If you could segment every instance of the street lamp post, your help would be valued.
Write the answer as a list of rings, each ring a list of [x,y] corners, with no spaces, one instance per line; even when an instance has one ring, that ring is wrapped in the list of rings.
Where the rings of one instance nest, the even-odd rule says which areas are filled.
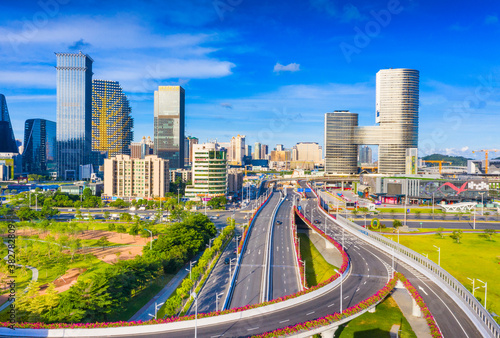
[[[193,292],[192,295],[195,301],[195,338],[197,338],[197,296],[196,292]]]
[[[485,295],[484,306],[486,310],[487,300],[487,282],[482,282],[484,281],[478,279],[476,280],[484,284],[484,286],[483,286],[485,289]]]
[[[339,274],[341,279],[340,282],[340,313],[342,313],[342,308],[343,308],[342,304],[343,300],[343,292],[342,288],[343,282],[343,275],[336,269],[334,269],[335,272]]]
[[[438,256],[438,266],[440,266],[440,247],[437,247],[436,245],[432,245],[436,248],[437,248]]]
[[[472,293],[473,297],[475,294],[475,290],[481,288],[479,287],[475,287],[475,280],[477,279],[472,278],[474,279],[472,279],[468,277],[466,278],[469,279],[472,283]]]
[[[216,293],[216,313],[218,310],[218,298],[224,294],[224,292],[220,293]]]
[[[190,276],[189,278],[191,279],[192,266],[198,261],[190,261],[189,268],[189,270],[187,269],[184,270],[189,271],[189,276]]]
[[[482,201],[481,205],[482,209],[482,214],[484,217],[484,196],[485,192],[477,192],[481,195]]]
[[[151,237],[150,246],[150,250],[152,250],[152,248],[153,236],[152,231],[149,230],[145,228],[143,229],[149,232]]]
[[[473,213],[473,228],[475,231],[476,223],[476,209],[474,206]]]

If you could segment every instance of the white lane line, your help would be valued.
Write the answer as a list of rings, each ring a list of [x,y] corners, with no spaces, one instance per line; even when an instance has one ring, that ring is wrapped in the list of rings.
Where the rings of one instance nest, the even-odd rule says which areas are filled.
[[[313,311],[308,313],[307,312],[306,316],[309,315],[316,313],[314,312],[316,311]]]
[[[356,291],[357,292],[361,289],[357,288]]]
[[[259,328],[260,327],[256,327],[252,328],[246,330],[248,331],[255,330]]]
[[[366,281],[364,281],[363,285],[367,284],[366,283]]]
[[[284,320],[279,322],[280,324],[283,323],[287,322],[290,320],[288,319],[286,320]]]
[[[330,307],[334,306],[334,303],[331,304],[326,307]],[[314,312],[313,311],[313,313],[314,313]]]
[[[345,299],[350,298],[348,297],[350,296],[346,296],[346,297],[343,298]]]
[[[216,336],[211,336],[211,338],[215,338],[222,337],[222,335],[214,335]]]

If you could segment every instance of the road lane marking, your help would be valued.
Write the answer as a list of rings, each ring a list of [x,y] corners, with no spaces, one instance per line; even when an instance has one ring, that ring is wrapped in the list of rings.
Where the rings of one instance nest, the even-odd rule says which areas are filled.
[[[248,331],[255,330],[259,328],[260,327],[256,327],[252,328],[246,330]]]
[[[287,322],[290,320],[288,319],[286,320],[284,320],[279,322],[280,324],[283,323]]]
[[[331,304],[326,307],[330,307],[334,306],[334,303]],[[313,311],[312,313],[314,313]]]
[[[343,298],[345,299],[350,298],[348,297],[350,296],[346,296],[346,297]]]
[[[313,311],[308,313],[307,312],[306,316],[309,315],[316,313],[314,312],[316,311]]]

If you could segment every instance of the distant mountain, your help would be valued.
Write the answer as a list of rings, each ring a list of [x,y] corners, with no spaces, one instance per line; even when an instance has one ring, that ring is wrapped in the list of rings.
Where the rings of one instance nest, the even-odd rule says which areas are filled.
[[[453,163],[452,164],[452,166],[467,166],[467,161],[473,159],[471,158],[467,158],[460,156],[453,156],[438,154],[434,154],[423,157],[422,156],[422,160],[437,160],[437,161],[441,160],[449,162]],[[450,164],[443,164],[445,166]]]

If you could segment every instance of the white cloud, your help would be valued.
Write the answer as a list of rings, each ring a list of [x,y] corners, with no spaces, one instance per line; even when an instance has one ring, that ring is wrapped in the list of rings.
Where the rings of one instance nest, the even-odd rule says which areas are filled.
[[[55,88],[55,59],[54,52],[62,52],[77,48],[90,55],[94,60],[93,69],[95,78],[120,81],[125,91],[140,92],[150,91],[158,84],[180,80],[217,78],[231,75],[234,63],[213,57],[211,53],[220,49],[214,45],[224,43],[224,37],[218,34],[162,34],[155,32],[144,23],[132,16],[120,14],[113,18],[76,16],[50,20],[47,24],[27,32],[19,22],[11,22],[0,25],[0,57],[3,61],[3,72],[0,72],[0,83],[12,86],[26,86],[42,88]],[[36,66],[36,73],[32,70]]]
[[[496,15],[489,15],[485,17],[484,23],[488,25],[493,25],[498,23],[499,21],[498,16]]]
[[[300,70],[300,64],[295,63],[291,63],[287,65],[283,65],[279,63],[276,63],[276,64],[273,71],[277,73],[284,71],[295,72]]]

